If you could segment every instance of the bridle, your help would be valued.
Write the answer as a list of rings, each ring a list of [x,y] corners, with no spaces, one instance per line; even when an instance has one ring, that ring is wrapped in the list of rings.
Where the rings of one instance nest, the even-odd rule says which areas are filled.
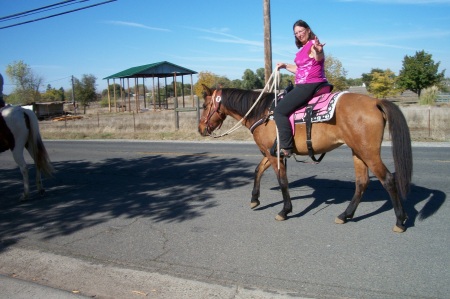
[[[210,122],[213,116],[217,113],[218,116],[220,120],[220,123],[217,129],[220,129],[226,117],[226,114],[220,111],[222,90],[215,90],[212,95],[211,101],[213,102],[209,105],[209,110],[206,118],[204,122],[206,125],[206,129],[209,135],[210,134],[211,134],[213,130],[211,130],[211,126]]]

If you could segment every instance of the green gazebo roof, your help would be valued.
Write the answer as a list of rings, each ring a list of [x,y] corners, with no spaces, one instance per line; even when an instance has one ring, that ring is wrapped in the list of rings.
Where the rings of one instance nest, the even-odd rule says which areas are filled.
[[[102,79],[127,78],[136,78],[159,77],[157,78],[172,77],[175,73],[177,76],[182,75],[197,74],[197,72],[188,69],[166,61],[150,64],[133,67],[111,75]]]

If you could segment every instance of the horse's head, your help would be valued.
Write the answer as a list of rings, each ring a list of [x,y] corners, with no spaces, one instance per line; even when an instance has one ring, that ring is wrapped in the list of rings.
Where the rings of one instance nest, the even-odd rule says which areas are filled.
[[[203,112],[201,116],[198,128],[199,133],[203,136],[209,136],[215,129],[220,128],[222,124],[226,117],[226,114],[220,110],[221,106],[222,94],[222,89],[213,90],[202,84],[204,91],[204,95]]]

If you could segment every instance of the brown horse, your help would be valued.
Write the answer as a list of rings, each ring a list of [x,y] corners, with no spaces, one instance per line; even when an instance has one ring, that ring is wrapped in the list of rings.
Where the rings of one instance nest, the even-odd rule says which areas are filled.
[[[412,173],[412,154],[410,134],[405,118],[398,106],[386,100],[375,99],[365,95],[352,93],[343,93],[336,104],[335,113],[331,120],[313,124],[311,139],[315,154],[330,152],[345,143],[352,151],[356,180],[356,189],[352,199],[345,211],[336,218],[335,222],[341,224],[352,219],[363,194],[369,183],[369,169],[380,181],[388,193],[392,201],[396,217],[395,232],[404,232],[407,218],[402,203],[409,191]],[[283,197],[283,207],[276,217],[277,220],[285,220],[292,209],[284,160],[271,155],[270,151],[276,138],[276,126],[273,120],[260,121],[266,119],[275,95],[271,93],[265,93],[260,96],[259,92],[235,89],[220,89],[215,92],[204,85],[205,92],[202,116],[198,126],[199,133],[203,136],[208,136],[221,125],[228,115],[239,121],[248,128],[252,128],[254,140],[264,156],[255,171],[254,184],[251,201],[251,209],[259,206],[260,185],[261,177],[265,170],[272,166],[276,173]],[[389,122],[389,130],[392,141],[392,150],[395,168],[395,175],[390,172],[381,159],[380,152],[386,122]],[[308,149],[306,143],[306,125],[296,123],[294,141],[295,145],[294,153],[298,155],[308,155]],[[262,124],[255,128],[256,123]]]

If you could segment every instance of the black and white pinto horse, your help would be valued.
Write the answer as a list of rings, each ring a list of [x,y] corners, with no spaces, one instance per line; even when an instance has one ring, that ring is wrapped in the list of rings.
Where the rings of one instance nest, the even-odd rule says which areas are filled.
[[[36,164],[36,183],[39,194],[43,195],[45,191],[42,184],[41,177],[41,172],[46,176],[51,176],[54,170],[51,163],[47,152],[42,140],[39,130],[38,120],[34,112],[28,109],[25,109],[19,106],[7,106],[0,109],[0,153],[7,150],[11,150],[15,161],[19,167],[23,177],[24,191],[20,198],[22,200],[26,200],[29,196],[29,178],[27,165],[23,153],[25,147]]]

